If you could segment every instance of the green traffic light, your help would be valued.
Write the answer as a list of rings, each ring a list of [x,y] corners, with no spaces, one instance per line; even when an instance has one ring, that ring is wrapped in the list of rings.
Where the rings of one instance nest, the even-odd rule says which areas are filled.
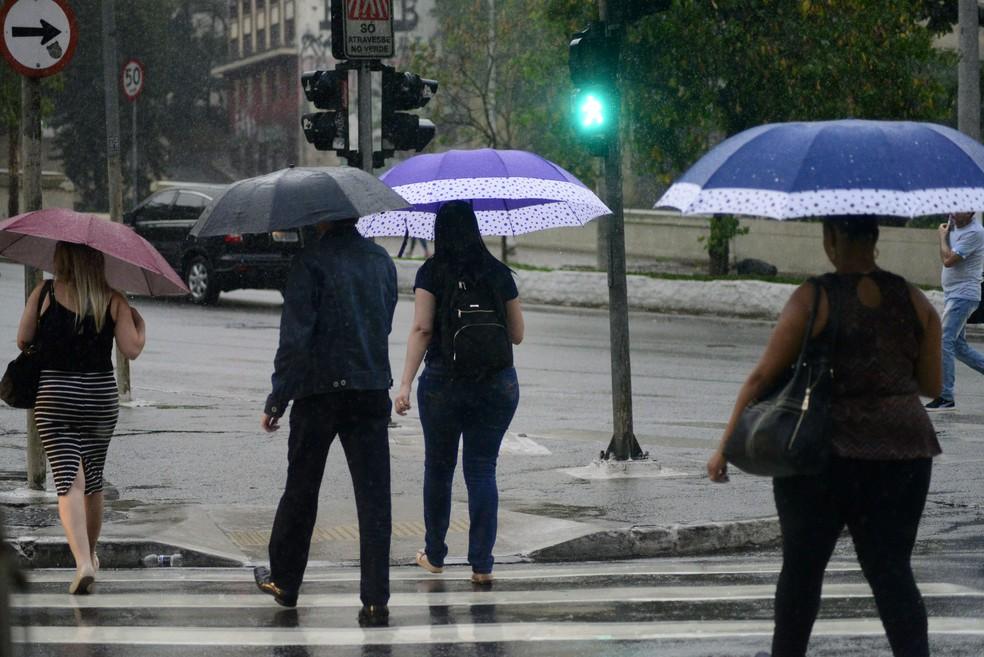
[[[586,129],[603,126],[606,121],[603,103],[593,94],[588,94],[581,102],[579,108],[579,118],[581,126]]]

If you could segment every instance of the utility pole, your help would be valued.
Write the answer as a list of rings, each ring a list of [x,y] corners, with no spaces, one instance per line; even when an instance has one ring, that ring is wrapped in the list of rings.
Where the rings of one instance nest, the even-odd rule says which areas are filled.
[[[117,61],[116,26],[114,0],[102,0],[102,38],[105,108],[107,135],[107,168],[110,218],[117,223],[123,220],[123,195],[122,164],[120,140],[120,125],[117,84],[118,66]],[[116,346],[116,373],[120,401],[127,401],[131,400],[131,385],[129,361]]]
[[[960,131],[976,140],[980,141],[980,117],[981,113],[978,5],[977,0],[959,0],[959,51],[960,59],[958,69],[958,127]]]
[[[42,191],[42,142],[41,119],[41,82],[39,78],[23,77],[22,81],[21,116],[24,177],[24,210],[29,212],[42,209],[43,204]],[[41,491],[45,490],[46,478],[46,461],[35,421],[33,408],[27,411],[27,444],[26,448],[27,484],[29,489]],[[43,278],[42,270],[24,266],[25,301]]]
[[[622,182],[621,123],[620,119],[609,142],[604,166],[607,204],[613,213],[599,225],[599,255],[603,246],[607,247],[607,269],[608,273],[611,359],[613,398],[613,436],[602,457],[619,461],[643,459],[648,456],[641,449],[634,434],[633,420],[625,246]],[[599,0],[600,21],[606,26],[609,36],[620,39],[623,27],[614,2]],[[618,88],[617,76],[612,85]],[[616,107],[617,115],[622,111]]]

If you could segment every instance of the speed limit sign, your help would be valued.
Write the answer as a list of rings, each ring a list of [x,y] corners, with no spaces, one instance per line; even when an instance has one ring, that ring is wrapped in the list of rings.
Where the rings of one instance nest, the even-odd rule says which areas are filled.
[[[122,84],[124,93],[129,101],[135,101],[141,92],[144,84],[144,70],[142,65],[137,59],[130,59],[124,66],[122,70]]]

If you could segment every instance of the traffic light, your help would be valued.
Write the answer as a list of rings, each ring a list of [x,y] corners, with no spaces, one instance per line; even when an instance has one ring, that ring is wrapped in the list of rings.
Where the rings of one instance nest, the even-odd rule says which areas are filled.
[[[316,149],[325,151],[333,150],[342,155],[346,155],[348,151],[348,114],[337,111],[328,111],[305,114],[302,117],[302,127],[306,140],[313,145]]]
[[[572,82],[575,88],[572,94],[571,118],[573,130],[581,141],[585,143],[594,155],[605,155],[610,140],[617,138],[620,101],[617,83],[618,79],[619,41],[617,35],[608,35],[605,23],[593,22],[586,28],[574,34],[569,45],[569,65]]]
[[[349,151],[348,136],[348,70],[330,70],[309,71],[302,74],[301,81],[306,98],[314,104],[317,109],[329,110],[302,115],[302,127],[306,140],[320,150],[335,150],[339,155],[347,156]]]
[[[393,67],[382,66],[382,149],[385,158],[392,155],[395,150],[411,150],[419,152],[425,148],[436,134],[436,128],[430,120],[405,112],[426,106],[438,89],[438,81],[422,78],[416,74],[408,72],[398,72]]]

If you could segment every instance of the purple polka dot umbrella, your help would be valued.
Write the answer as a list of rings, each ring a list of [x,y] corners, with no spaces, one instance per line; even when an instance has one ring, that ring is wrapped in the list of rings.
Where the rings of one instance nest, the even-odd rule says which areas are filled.
[[[655,206],[675,208],[686,214],[726,213],[784,219],[811,216],[873,214],[905,217],[984,210],[984,145],[948,127],[930,123],[852,120],[768,124],[743,131],[710,150],[668,189]]]
[[[555,227],[580,226],[597,217],[610,214],[611,210],[587,187],[563,168],[535,154],[518,150],[487,149],[453,150],[442,153],[415,156],[397,165],[381,176],[382,180],[413,206],[409,209],[383,212],[362,217],[357,226],[364,236],[411,236],[432,240],[436,214],[442,203],[454,200],[470,201],[477,215],[480,230],[483,235],[512,236]]]

